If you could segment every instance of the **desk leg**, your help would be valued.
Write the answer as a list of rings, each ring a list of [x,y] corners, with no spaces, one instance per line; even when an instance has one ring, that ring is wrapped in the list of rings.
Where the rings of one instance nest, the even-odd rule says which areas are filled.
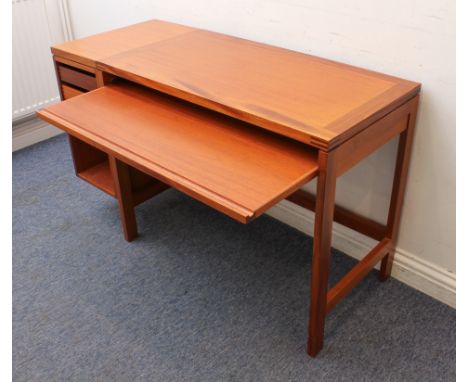
[[[121,221],[122,226],[125,239],[130,242],[138,236],[137,230],[137,226],[132,195],[132,190],[129,169],[128,165],[109,155],[109,160],[111,172],[115,183],[116,195],[118,201]]]
[[[413,140],[415,127],[417,107],[417,102],[415,102],[408,117],[408,128],[400,134],[398,149],[390,206],[387,221],[386,235],[391,241],[391,251],[382,259],[379,276],[381,281],[385,281],[390,277],[393,263],[394,253],[401,218],[401,214],[409,167],[411,151]]]
[[[311,288],[309,322],[308,354],[314,357],[319,353],[323,346],[324,339],[325,319],[327,311],[327,300],[329,267],[331,251],[331,241],[335,199],[336,181],[336,174],[334,169],[333,154],[319,151],[319,173],[317,187],[316,207],[311,278]]]

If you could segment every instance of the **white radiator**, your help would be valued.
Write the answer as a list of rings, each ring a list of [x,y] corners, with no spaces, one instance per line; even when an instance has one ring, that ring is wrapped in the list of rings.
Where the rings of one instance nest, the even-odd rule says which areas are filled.
[[[53,40],[51,34],[56,27],[49,24],[49,19],[45,0],[14,0],[12,4],[13,44],[13,84],[12,117],[13,121],[17,120],[32,114],[37,110],[48,104],[59,101],[59,95],[50,49]]]

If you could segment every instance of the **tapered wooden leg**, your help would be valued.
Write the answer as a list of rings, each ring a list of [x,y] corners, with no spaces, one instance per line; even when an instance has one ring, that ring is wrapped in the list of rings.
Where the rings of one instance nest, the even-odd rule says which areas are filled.
[[[308,354],[311,356],[316,356],[322,348],[324,340],[325,318],[327,310],[327,298],[329,266],[331,250],[331,238],[335,199],[336,179],[333,163],[332,154],[324,152],[319,152],[319,173],[317,187],[316,209],[313,248],[312,268],[311,279],[311,290],[309,320]]]
[[[127,241],[132,241],[138,236],[136,219],[134,209],[134,201],[133,203],[129,166],[123,162],[111,156],[109,156],[110,169],[114,180],[121,220],[124,236]]]
[[[394,251],[397,239],[405,190],[407,181],[407,177],[409,168],[411,151],[414,134],[418,101],[418,97],[413,102],[411,110],[408,119],[408,128],[400,134],[398,149],[396,166],[395,168],[393,186],[389,211],[387,222],[386,236],[392,241],[392,249],[382,260],[379,275],[380,281],[385,281],[390,277],[393,263]]]
[[[394,254],[395,249],[393,247],[392,250],[382,259],[379,273],[379,277],[380,281],[385,281],[390,277],[393,264]]]

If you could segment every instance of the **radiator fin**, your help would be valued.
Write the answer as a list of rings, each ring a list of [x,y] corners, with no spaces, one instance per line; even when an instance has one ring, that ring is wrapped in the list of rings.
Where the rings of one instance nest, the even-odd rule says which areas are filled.
[[[12,117],[14,121],[32,114],[37,110],[49,104],[59,101],[59,93],[55,77],[54,69],[50,51],[51,39],[49,24],[44,0],[15,0],[12,5],[13,23],[13,55],[12,59],[13,67],[13,84]]]

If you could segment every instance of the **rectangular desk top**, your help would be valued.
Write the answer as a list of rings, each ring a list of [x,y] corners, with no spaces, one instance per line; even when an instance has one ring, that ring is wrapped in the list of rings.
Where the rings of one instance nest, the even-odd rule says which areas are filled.
[[[245,223],[258,216],[268,208],[315,177],[318,173],[317,152],[308,146],[192,104],[134,84],[116,83],[48,107],[38,112],[39,116],[75,136],[90,143],[148,173],[240,221]]]
[[[104,71],[264,128],[324,150],[331,150],[417,94],[421,87],[417,83],[284,49],[212,32],[154,20],[148,22],[63,44],[52,49],[53,53],[95,67]]]

